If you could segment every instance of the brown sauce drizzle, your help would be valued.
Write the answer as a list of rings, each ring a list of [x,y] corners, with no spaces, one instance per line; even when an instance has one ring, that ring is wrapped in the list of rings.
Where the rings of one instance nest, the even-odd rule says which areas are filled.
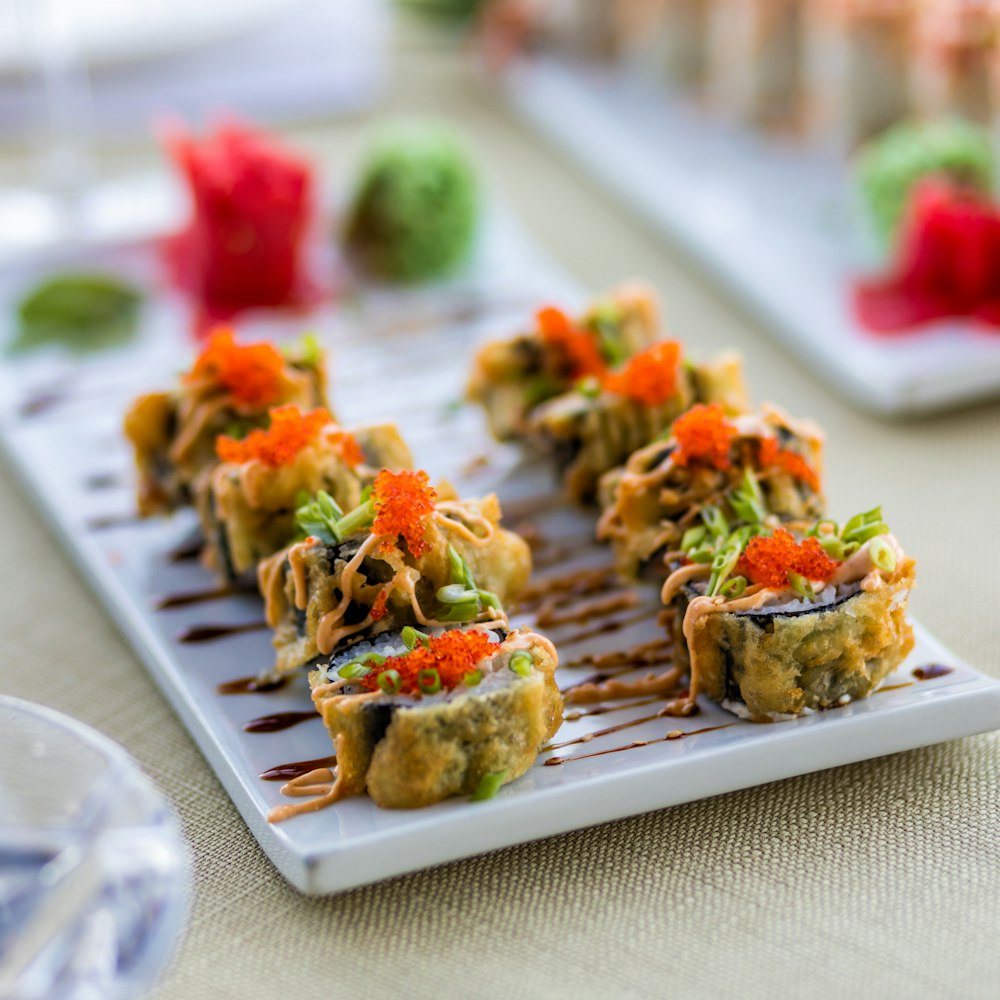
[[[536,615],[536,625],[540,628],[553,627],[566,624],[585,622],[593,618],[598,618],[639,606],[643,600],[634,590],[626,590],[560,607],[558,603],[545,603]]]
[[[687,737],[719,730],[731,727],[737,723],[727,723],[719,725],[690,731],[672,730],[663,737],[650,740],[637,740],[627,745],[589,753],[573,755],[566,757],[556,757],[550,758],[544,762],[544,766],[557,766],[568,762],[621,752],[635,748],[681,739]]]
[[[262,677],[254,675],[240,678],[218,684],[215,691],[221,695],[269,693],[288,686],[293,676],[290,674],[279,677]]]
[[[108,472],[96,473],[86,476],[83,481],[84,488],[90,491],[97,491],[110,489],[123,484],[123,479],[119,472],[109,471]]]
[[[536,550],[533,560],[534,569],[546,569],[562,565],[571,558],[596,549],[589,539],[581,540],[570,539],[561,544],[548,546]]]
[[[84,523],[85,528],[90,531],[100,531],[123,526],[139,523],[142,519],[137,513],[128,513],[124,514],[118,514],[98,516],[87,519]]]
[[[681,669],[674,667],[660,674],[649,672],[646,676],[629,680],[622,680],[620,676],[598,675],[562,691],[565,701],[571,704],[592,704],[608,700],[615,700],[628,697],[663,696],[674,693],[683,674]],[[665,714],[670,705],[664,709]]]
[[[954,672],[954,668],[938,664],[928,664],[928,665],[916,667],[912,672],[913,676],[920,681],[930,680],[944,676]]]
[[[319,768],[332,768],[336,762],[336,755],[278,765],[258,775],[260,779],[266,781],[287,781],[299,777]]]
[[[583,717],[598,716],[631,708],[639,707],[658,702],[659,697],[652,697],[641,700],[611,705],[599,705],[593,708],[585,710],[576,710],[564,713],[563,722],[569,722],[576,721]]]
[[[517,605],[518,610],[529,610],[551,601],[561,604],[570,603],[574,600],[605,592],[622,585],[623,581],[612,567],[601,568],[568,573],[540,581],[530,585],[523,590]]]
[[[875,694],[888,692],[913,686],[914,682],[911,681],[902,683],[880,687],[874,692]],[[837,708],[841,706],[833,706]]]
[[[267,733],[283,731],[310,720],[322,718],[314,709],[309,711],[286,711],[263,716],[250,720],[242,726],[243,730],[249,733]]]
[[[656,665],[672,661],[673,642],[669,639],[659,639],[639,644],[627,650],[618,650],[601,653],[590,653],[559,665],[564,669],[591,666],[600,670],[619,669]]]
[[[38,390],[23,401],[18,409],[19,415],[26,417],[37,416],[53,408],[68,398],[68,393],[51,390]]]
[[[648,619],[656,614],[656,610],[645,607],[633,614],[607,620],[589,629],[583,629],[564,637],[560,641],[563,646],[575,644],[594,637],[618,631],[628,626]]]
[[[203,643],[239,634],[266,629],[268,625],[263,620],[235,625],[211,624],[191,627],[177,634],[176,641],[183,643]]]
[[[172,563],[176,563],[193,560],[199,556],[203,546],[202,539],[198,538],[182,543],[167,553],[167,560]]]
[[[155,610],[165,610],[223,598],[227,597],[254,593],[253,587],[234,585],[225,585],[203,590],[197,590],[166,595],[160,598],[154,599],[153,606]]]

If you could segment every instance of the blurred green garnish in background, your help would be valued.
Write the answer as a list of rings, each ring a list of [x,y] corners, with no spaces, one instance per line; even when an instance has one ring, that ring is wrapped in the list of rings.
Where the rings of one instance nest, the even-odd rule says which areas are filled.
[[[412,10],[420,14],[451,21],[462,22],[470,20],[484,4],[484,0],[397,0],[397,4],[404,8]]]
[[[403,122],[385,128],[376,139],[362,167],[360,177],[347,210],[344,239],[350,255],[364,272],[384,280],[409,284],[441,277],[463,264],[472,249],[479,213],[479,193],[474,163],[458,136],[447,126],[432,122]]]
[[[136,333],[143,295],[133,287],[115,278],[101,274],[69,273],[49,278],[31,290],[19,304],[17,313],[18,329],[10,348],[11,354],[55,344],[59,344],[80,353],[103,349],[123,343]]]
[[[856,175],[859,188],[880,243],[885,250],[892,246],[903,218],[911,189],[922,177],[941,176],[985,194],[991,194],[996,188],[996,159],[993,139],[989,131],[973,123],[955,118],[936,120],[898,123],[870,140],[859,150],[856,160]]]

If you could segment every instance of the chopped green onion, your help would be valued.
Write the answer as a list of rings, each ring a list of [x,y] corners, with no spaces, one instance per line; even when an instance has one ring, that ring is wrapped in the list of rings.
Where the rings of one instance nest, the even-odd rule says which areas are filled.
[[[816,522],[807,535],[819,538],[822,544],[822,539],[826,537],[834,537],[839,536],[839,527],[836,521],[828,519],[823,519]]]
[[[600,382],[593,376],[588,376],[579,379],[576,383],[575,388],[578,392],[587,398],[596,398],[600,396],[601,390]]]
[[[762,494],[758,483],[752,471],[748,467],[744,473],[742,484],[729,498],[729,504],[740,520],[756,524],[762,523],[766,515]]]
[[[816,594],[810,582],[803,576],[795,572],[790,570],[787,575],[788,581],[794,591],[801,597],[811,603],[815,603],[816,599]]]
[[[316,496],[316,501],[323,515],[334,520],[338,520],[344,517],[344,512],[331,495],[325,491],[319,490]]]
[[[438,601],[444,604],[457,604],[472,601],[478,602],[479,592],[475,590],[470,590],[463,584],[458,583],[456,584],[450,584],[440,588],[436,594]]]
[[[376,678],[376,682],[378,686],[384,693],[391,694],[399,693],[402,683],[402,679],[400,673],[396,670],[391,668],[378,674]]]
[[[845,559],[857,552],[860,547],[859,543],[855,542],[849,542],[844,545],[844,557]]]
[[[356,533],[370,528],[374,519],[374,503],[369,499],[362,503],[356,508],[338,520],[336,527],[336,532],[340,540]]]
[[[512,654],[508,662],[508,666],[510,670],[521,676],[529,676],[532,672],[534,664],[534,660],[530,653],[522,650]]]
[[[875,567],[888,572],[892,572],[896,569],[897,561],[895,552],[886,540],[878,536],[871,539],[868,544],[869,557]]]
[[[868,525],[883,521],[881,507],[878,506],[868,511],[858,514],[849,519],[845,524],[841,532],[841,537],[846,540],[853,536],[856,531]]]
[[[688,559],[695,563],[702,564],[711,563],[715,556],[715,552],[714,548],[708,545],[703,545],[686,553]]]
[[[492,772],[485,774],[479,781],[471,797],[471,801],[484,801],[493,798],[503,784],[509,772],[509,768],[500,771]]]
[[[439,671],[432,667],[419,670],[417,673],[417,684],[423,694],[433,694],[441,691],[441,681]]]
[[[852,541],[856,542],[860,545],[877,536],[887,534],[889,530],[888,525],[882,521],[877,521],[859,528],[853,531],[849,536],[845,536],[845,540],[849,538]]]
[[[438,617],[445,621],[461,623],[475,620],[479,615],[481,608],[479,601],[478,600],[456,604],[448,605],[444,610],[439,612]]]
[[[720,594],[725,597],[730,598],[738,598],[743,594],[747,587],[747,581],[745,577],[741,576],[736,576],[725,582],[720,589]]]
[[[467,584],[467,573],[468,567],[465,561],[452,544],[449,544],[446,549],[453,583]]]
[[[817,538],[820,545],[829,557],[837,561],[843,561],[845,557],[846,547],[844,542],[838,537],[830,535],[822,535]]]
[[[467,686],[471,687],[479,685],[481,683],[483,676],[482,671],[478,670],[474,670],[466,674],[462,682]]]
[[[730,532],[728,523],[719,507],[712,505],[707,505],[701,509],[701,517],[709,532],[714,536],[720,538],[724,538],[728,536]]]
[[[405,626],[401,632],[401,639],[408,650],[412,650],[416,647],[418,643],[429,644],[429,635],[416,629],[411,626]]]
[[[350,679],[357,679],[365,677],[372,672],[372,668],[360,661],[353,661],[339,668],[338,674],[341,678]]]
[[[502,605],[498,595],[492,592],[484,590],[479,590],[478,594],[483,607],[498,610],[502,610]]]
[[[716,554],[711,563],[712,569],[706,593],[707,596],[716,596],[720,588],[735,567],[742,553],[742,547],[739,542],[730,542]]]
[[[697,526],[687,530],[684,534],[681,541],[680,549],[686,553],[690,550],[699,546],[707,536],[707,529],[703,526]]]

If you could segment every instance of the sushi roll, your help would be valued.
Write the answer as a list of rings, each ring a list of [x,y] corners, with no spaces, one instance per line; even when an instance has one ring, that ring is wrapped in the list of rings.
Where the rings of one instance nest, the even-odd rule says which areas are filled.
[[[720,404],[697,404],[675,421],[669,434],[633,453],[624,466],[603,476],[599,488],[603,510],[597,529],[597,539],[612,543],[620,572],[633,577],[649,566],[662,565],[662,555],[679,547],[687,531],[708,533],[699,516],[704,509],[716,508],[731,526],[754,521],[813,521],[825,511],[821,488],[823,434],[810,422],[794,421],[774,406],[765,405],[759,413],[727,417]]]
[[[821,143],[839,150],[847,150],[905,117],[911,108],[910,75],[917,5],[911,0],[815,0],[805,6],[805,90],[808,132]]]
[[[997,60],[1000,13],[994,0],[932,0],[918,6],[916,41],[913,63],[913,79],[915,110],[923,116],[952,115],[987,126],[992,125],[995,115],[995,67]]]
[[[680,343],[662,340],[615,370],[537,408],[532,415],[531,435],[540,447],[551,455],[568,496],[583,504],[594,501],[600,477],[626,460],[630,454],[649,443],[695,402],[715,402],[727,412],[740,412],[748,403],[738,356],[728,355],[702,366],[684,362]]]
[[[775,721],[841,705],[869,696],[904,659],[913,646],[913,631],[906,618],[907,601],[915,580],[915,564],[891,534],[878,508],[852,518],[842,527],[831,521],[817,521],[805,535],[794,535],[783,527],[748,526],[727,534],[721,531],[711,543],[686,552],[665,582],[662,594],[679,664],[690,669],[690,693],[674,710],[692,712],[697,694],[705,694],[735,714],[756,722]]]
[[[426,632],[409,628],[336,654],[327,666],[310,673],[313,699],[336,747],[336,772],[322,805],[337,798],[367,793],[380,806],[388,808],[421,808],[461,794],[484,797],[528,771],[545,742],[555,734],[562,722],[562,699],[554,677],[558,657],[551,642],[531,629],[473,628]],[[307,809],[318,807],[315,800],[302,804]]]
[[[411,453],[394,425],[364,426],[348,432],[332,422],[329,412],[322,408],[303,414],[294,405],[271,410],[268,430],[256,429],[241,440],[222,435],[215,445],[220,463],[198,483],[196,501],[205,542],[201,561],[227,581],[239,580],[255,570],[258,563],[286,545],[295,532],[294,516],[302,494],[312,497],[323,491],[343,510],[352,510],[361,503],[364,488],[371,485],[381,467],[396,471],[412,466]]]
[[[534,407],[571,389],[580,379],[596,375],[651,345],[657,337],[660,313],[654,292],[639,283],[623,284],[590,306],[578,320],[551,306],[538,311],[534,329],[507,340],[486,343],[476,355],[466,397],[484,407],[492,434],[500,441],[523,440],[529,432],[529,417]]]
[[[805,0],[715,0],[710,12],[708,89],[710,102],[725,116],[755,125],[780,126],[796,122],[801,108],[803,65],[802,23]]]
[[[196,480],[217,464],[216,439],[220,434],[242,434],[267,424],[269,411],[276,406],[294,405],[304,409],[327,407],[325,354],[313,338],[305,338],[285,355],[270,343],[237,344],[232,329],[217,330],[175,390],[145,394],[134,401],[125,417],[124,431],[133,448],[138,475],[138,509],[142,516],[166,513],[192,502]]]
[[[502,604],[516,596],[529,578],[531,562],[529,547],[518,535],[500,528],[500,508],[495,496],[465,501],[440,499],[423,471],[379,472],[368,499],[346,514],[328,497],[300,507],[295,517],[303,538],[260,563],[257,580],[265,602],[265,619],[275,631],[276,672],[285,673],[329,655],[348,639],[356,641],[409,626],[441,626],[450,623],[489,622],[503,617]]]

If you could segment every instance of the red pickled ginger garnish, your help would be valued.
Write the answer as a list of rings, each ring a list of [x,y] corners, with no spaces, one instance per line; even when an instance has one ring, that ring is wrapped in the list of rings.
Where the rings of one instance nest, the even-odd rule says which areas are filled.
[[[701,464],[722,470],[730,467],[731,461],[729,455],[730,445],[737,432],[736,428],[727,422],[721,404],[696,404],[674,422],[671,433],[678,445],[672,457],[675,464],[686,467],[691,464]]]
[[[681,345],[673,341],[662,341],[633,356],[620,371],[610,373],[603,379],[603,387],[610,392],[620,395],[646,406],[662,405],[676,393],[678,372],[681,356]]]
[[[808,580],[826,581],[832,576],[839,563],[829,557],[817,540],[811,537],[797,543],[792,534],[784,528],[776,528],[771,536],[758,536],[751,538],[736,566],[735,572],[746,577],[749,582],[776,589],[784,589],[788,584],[788,574],[793,571]]]
[[[330,423],[332,418],[327,409],[319,408],[302,415],[297,406],[282,406],[270,411],[271,424],[267,430],[255,429],[241,440],[226,436],[219,436],[216,441],[216,452],[222,462],[241,463],[258,460],[273,468],[289,464],[308,446],[316,442],[320,429]]]
[[[412,695],[421,693],[418,678],[419,671],[433,669],[437,671],[442,689],[452,690],[484,660],[498,651],[499,643],[480,630],[451,630],[424,640],[408,653],[387,658],[382,664],[372,666],[371,672],[356,681],[370,691],[379,691],[378,676],[390,669],[398,672],[400,679],[399,693]]]
[[[430,485],[427,473],[421,470],[403,470],[397,473],[383,468],[375,479],[372,492],[375,514],[372,529],[373,535],[382,536],[381,547],[384,551],[390,550],[401,536],[413,557],[418,558],[431,548],[424,538],[426,531],[428,518],[433,512],[437,494]]]
[[[879,333],[897,333],[928,322],[951,317],[969,317],[994,326],[1000,326],[1000,210],[982,194],[941,178],[927,178],[915,187],[909,201],[893,272],[886,278],[858,282],[852,297],[857,320],[868,330]]]

